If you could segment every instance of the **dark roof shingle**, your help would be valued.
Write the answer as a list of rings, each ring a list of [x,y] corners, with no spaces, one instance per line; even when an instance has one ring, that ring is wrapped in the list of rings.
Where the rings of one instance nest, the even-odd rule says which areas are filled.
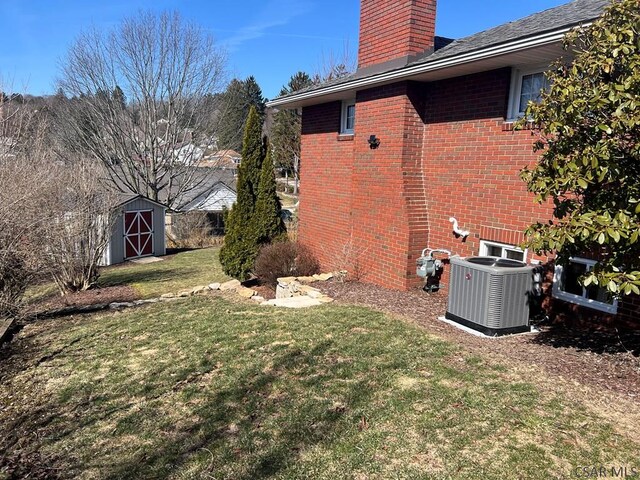
[[[536,13],[521,19],[504,24],[454,41],[430,55],[410,64],[412,65],[425,63],[474,51],[512,41],[581,24],[593,20],[601,15],[611,0],[575,0],[570,3]]]
[[[445,41],[439,41],[439,47],[432,53],[412,62],[405,66],[390,70],[401,70],[410,66],[423,65],[439,60],[454,57],[505,43],[567,28],[591,21],[602,15],[606,6],[610,4],[612,0],[574,0],[566,4],[539,12],[517,20],[456,40],[444,45]],[[361,74],[357,72],[338,79],[309,87],[278,98],[293,97],[302,93],[323,89],[330,86],[345,84],[353,80],[373,76],[366,74]]]

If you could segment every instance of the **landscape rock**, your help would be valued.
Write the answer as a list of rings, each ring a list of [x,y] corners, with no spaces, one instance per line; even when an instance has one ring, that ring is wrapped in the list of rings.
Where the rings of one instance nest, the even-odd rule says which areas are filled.
[[[235,290],[241,287],[241,282],[236,279],[234,279],[227,282],[223,283],[218,288],[222,291]]]
[[[325,296],[322,292],[318,291],[309,291],[305,294],[311,298],[316,299],[320,299]]]
[[[301,277],[297,277],[297,279],[299,282],[306,283],[313,283],[319,280],[317,279],[312,276],[303,276]]]
[[[334,277],[333,273],[324,273],[322,274],[316,274],[312,277],[319,281],[326,281]]]
[[[262,303],[265,301],[264,297],[263,297],[259,295],[255,295],[251,297],[251,301],[252,300],[258,303]]]
[[[283,298],[288,298],[292,296],[292,294],[290,290],[289,289],[288,285],[282,285],[278,284],[276,288],[276,299]]]
[[[202,286],[197,286],[192,289],[191,292],[194,296],[195,295],[205,292],[209,290],[207,286],[201,285]]]
[[[311,292],[320,292],[320,290],[316,288],[306,285],[299,285],[298,290],[303,294],[307,294]]]
[[[118,309],[132,307],[136,305],[132,302],[113,302],[109,304],[109,308],[112,309]]]
[[[261,304],[264,305],[289,308],[307,308],[313,306],[317,306],[323,304],[319,300],[311,298],[305,295],[306,296],[299,296],[269,300]]]
[[[296,277],[291,276],[289,277],[281,277],[277,279],[278,283],[284,285],[296,282]]]
[[[215,291],[220,289],[221,285],[219,282],[215,282],[208,285],[208,288]]]
[[[165,293],[160,296],[161,299],[175,298],[177,296],[173,293]]]
[[[181,298],[188,297],[191,295],[191,291],[182,291],[178,293],[177,296]]]
[[[15,319],[7,319],[0,321],[0,343],[6,338],[4,337],[8,337],[8,333],[13,324],[14,320]]]
[[[323,303],[330,303],[334,301],[334,299],[328,296],[324,295],[318,298],[317,299],[317,300]]]
[[[242,286],[241,285],[236,291],[240,296],[247,299],[252,297],[257,294],[256,293],[255,291],[249,288]]]

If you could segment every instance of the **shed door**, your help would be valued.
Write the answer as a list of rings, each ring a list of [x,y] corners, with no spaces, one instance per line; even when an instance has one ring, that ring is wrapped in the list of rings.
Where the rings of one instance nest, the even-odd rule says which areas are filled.
[[[153,255],[153,210],[144,210],[142,211],[133,211],[125,212],[124,217],[124,221],[125,259]]]

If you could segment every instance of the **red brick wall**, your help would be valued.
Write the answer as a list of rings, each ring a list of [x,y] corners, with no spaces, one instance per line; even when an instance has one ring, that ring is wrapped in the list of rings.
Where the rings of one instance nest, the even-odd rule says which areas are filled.
[[[517,175],[523,166],[535,162],[530,131],[512,132],[504,120],[508,101],[510,69],[502,69],[429,84],[405,82],[358,92],[356,100],[356,126],[354,136],[339,136],[341,103],[337,102],[305,108],[303,112],[303,133],[301,171],[300,240],[312,247],[325,268],[363,270],[363,280],[400,289],[420,285],[421,281],[415,274],[415,261],[424,247],[444,248],[463,256],[478,254],[480,239],[518,245],[523,239],[522,231],[533,221],[549,218],[549,207],[538,206]],[[448,219],[453,215],[463,228],[472,232],[465,241],[455,237]],[[370,149],[366,139],[375,134],[382,141],[378,149]]]
[[[551,212],[550,205],[539,206],[518,176],[524,166],[536,163],[537,156],[532,149],[533,139],[531,131],[512,131],[505,122],[511,76],[509,68],[432,83],[427,86],[427,102],[424,140],[424,158],[426,182],[428,186],[429,220],[430,231],[429,242],[431,248],[445,248],[462,256],[479,254],[480,239],[516,245],[524,240],[523,232],[534,220],[547,220]],[[458,219],[460,228],[472,232],[464,242],[453,234],[449,216]],[[534,258],[530,251],[527,260]]]
[[[433,47],[434,41],[436,6],[436,0],[361,0],[360,34],[358,58],[358,66],[361,68],[397,58],[422,52],[426,49]]]
[[[418,284],[415,274],[415,251],[424,243],[426,236],[426,205],[422,159],[422,152],[424,125],[419,113],[424,109],[424,91],[421,85],[405,82],[358,92],[356,99],[356,130],[354,150],[353,199],[353,212],[358,242],[365,250],[369,262],[364,280],[394,288],[405,289]],[[379,148],[371,149],[367,141],[370,135],[376,135],[381,141]]]
[[[325,269],[361,270],[362,280],[401,290],[421,285],[422,281],[415,274],[415,260],[424,247],[444,248],[462,256],[478,255],[481,240],[518,245],[523,239],[523,232],[531,222],[549,219],[551,205],[538,205],[518,176],[521,168],[538,160],[532,149],[532,131],[513,131],[505,121],[510,80],[510,69],[502,69],[429,84],[405,82],[357,92],[355,135],[339,136],[341,104],[336,102],[304,108],[303,116],[299,239],[313,249]],[[593,310],[554,300],[547,301],[547,313],[566,323],[591,321],[605,326],[640,318],[640,298],[634,297],[620,301],[617,320]],[[465,241],[455,236],[448,218],[454,216],[462,228],[472,233]],[[366,139],[375,134],[380,140],[379,149],[371,150]],[[447,284],[449,270],[447,266],[441,283]],[[530,251],[526,259],[548,259],[535,257]]]
[[[305,108],[303,112],[303,132],[301,170],[301,186],[299,238],[314,250],[324,268],[348,270],[365,280],[399,289],[405,289],[419,284],[415,271],[415,251],[425,246],[426,230],[426,205],[422,159],[424,123],[419,114],[424,108],[424,90],[420,85],[405,82],[359,92],[357,98],[355,136],[339,136],[340,102]],[[373,134],[382,142],[378,149],[370,149],[367,139]]]
[[[343,246],[348,244],[351,234],[352,208],[351,204],[354,142],[352,136],[339,137],[341,106],[340,101],[303,108],[302,122],[302,150],[300,167],[301,189],[299,211],[299,240],[311,247],[321,262],[324,269],[344,268],[336,257]]]

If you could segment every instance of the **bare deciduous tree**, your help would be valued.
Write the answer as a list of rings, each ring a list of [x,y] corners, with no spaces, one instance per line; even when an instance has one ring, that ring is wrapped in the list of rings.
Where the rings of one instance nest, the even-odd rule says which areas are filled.
[[[101,176],[95,163],[80,159],[75,159],[65,163],[59,162],[52,167],[51,172],[55,181],[45,209],[52,215],[43,230],[46,242],[42,258],[62,294],[85,290],[94,286],[98,278],[98,266],[108,243],[117,214],[118,196],[114,191],[105,188],[99,181]]]
[[[35,280],[53,276],[62,293],[90,288],[97,278],[97,266],[109,237],[117,202],[114,194],[99,184],[100,175],[96,162],[83,161],[67,152],[61,157],[52,152],[47,134],[49,126],[44,116],[28,102],[18,101],[15,96],[0,95],[0,203],[0,317],[15,317],[20,313],[24,294],[28,286]]]
[[[43,240],[42,230],[47,214],[43,208],[42,199],[48,197],[53,182],[48,169],[43,167],[45,157],[44,126],[29,105],[17,101],[15,97],[0,94],[0,306],[0,318],[14,316],[20,311],[21,303],[25,290],[39,270],[39,254],[42,250]]]
[[[180,197],[203,182],[204,176],[194,174],[204,152],[196,145],[211,143],[211,103],[225,83],[225,56],[210,36],[197,26],[183,21],[178,14],[141,13],[136,17],[127,19],[111,32],[90,31],[80,36],[72,46],[62,67],[61,87],[73,100],[65,103],[67,110],[60,115],[60,132],[66,147],[100,160],[117,188],[124,192],[138,193],[171,206]]]
[[[317,70],[313,77],[314,83],[322,83],[334,81],[347,76],[356,71],[357,67],[357,59],[349,45],[349,43],[345,41],[343,45],[343,49],[341,53],[337,53],[334,51],[329,51],[329,53],[322,53]]]

